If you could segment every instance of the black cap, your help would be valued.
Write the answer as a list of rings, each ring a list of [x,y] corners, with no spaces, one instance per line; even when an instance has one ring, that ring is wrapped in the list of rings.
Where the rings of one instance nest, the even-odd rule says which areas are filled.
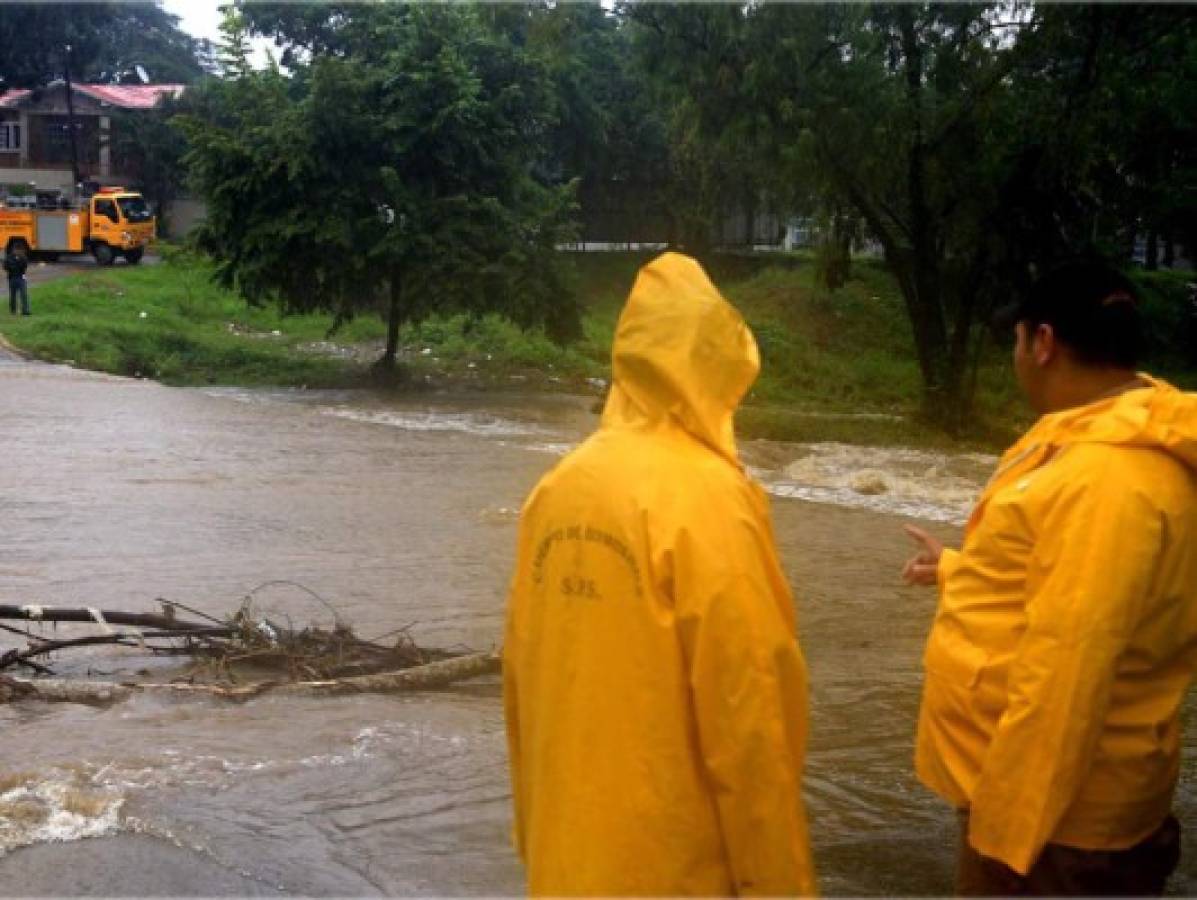
[[[1136,366],[1138,361],[1141,339],[1137,292],[1130,280],[1117,269],[1102,261],[1078,260],[1056,266],[1038,279],[1022,299],[998,310],[992,321],[996,328],[1008,330],[1021,321],[1033,326],[1044,324],[1051,325],[1058,340],[1072,348],[1083,361],[1097,365]]]

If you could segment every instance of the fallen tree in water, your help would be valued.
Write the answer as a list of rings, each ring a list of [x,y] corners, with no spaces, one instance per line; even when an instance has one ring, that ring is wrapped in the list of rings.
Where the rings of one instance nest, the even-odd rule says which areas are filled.
[[[256,614],[248,596],[237,613],[223,621],[172,601],[158,600],[163,612],[153,613],[33,605],[0,605],[0,620],[40,623],[94,623],[103,633],[49,640],[29,630],[0,624],[0,629],[26,637],[28,646],[0,653],[0,672],[22,666],[41,676],[52,675],[49,658],[80,647],[106,645],[135,648],[149,654],[190,657],[190,666],[166,681],[98,681],[68,678],[13,678],[0,675],[0,701],[21,698],[106,705],[140,692],[244,700],[267,692],[314,694],[409,691],[435,688],[499,671],[501,661],[496,653],[459,653],[419,647],[408,633],[410,626],[391,633],[393,644],[361,639],[334,613],[333,628],[294,628]]]
[[[123,700],[137,693],[163,693],[178,696],[206,696],[229,700],[244,701],[268,692],[317,695],[327,694],[406,692],[439,688],[484,675],[498,673],[502,666],[498,653],[476,653],[441,660],[397,671],[316,681],[258,681],[243,685],[227,685],[181,682],[119,682],[79,681],[68,679],[25,679],[0,676],[0,702],[18,699],[105,705]]]

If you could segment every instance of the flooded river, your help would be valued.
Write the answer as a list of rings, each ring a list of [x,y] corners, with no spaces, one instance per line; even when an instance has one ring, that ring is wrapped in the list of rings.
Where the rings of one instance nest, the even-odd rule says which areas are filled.
[[[0,601],[142,609],[161,596],[218,616],[229,613],[251,592],[259,609],[294,622],[330,624],[329,603],[366,638],[407,626],[422,645],[484,649],[499,641],[519,503],[538,477],[596,424],[589,398],[513,394],[393,396],[295,391],[185,390],[5,359],[0,362],[0,402],[5,450],[0,485]],[[22,703],[0,706],[0,891],[6,894],[505,895],[522,891],[522,874],[507,844],[509,802],[499,685],[493,680],[421,695],[332,698],[264,697],[241,705],[143,696],[107,709]],[[955,836],[952,816],[912,778],[911,753],[922,645],[934,604],[931,594],[902,587],[896,574],[908,550],[899,527],[914,516],[951,539],[994,460],[983,457],[748,442],[744,458],[771,490],[782,558],[798,596],[802,641],[813,675],[808,798],[822,887],[827,894],[937,894],[949,886]],[[127,676],[148,662],[127,651],[98,650],[54,662],[59,673]],[[1178,812],[1183,823],[1197,822],[1197,775],[1190,749]],[[1176,890],[1197,891],[1197,849],[1189,845]]]

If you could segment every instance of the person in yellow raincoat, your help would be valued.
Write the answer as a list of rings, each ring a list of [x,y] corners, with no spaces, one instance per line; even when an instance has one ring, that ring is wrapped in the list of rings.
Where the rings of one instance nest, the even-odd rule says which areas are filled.
[[[1179,825],[1169,812],[1180,766],[1179,710],[1197,664],[1197,397],[1136,371],[1139,322],[1134,288],[1119,273],[1095,262],[1070,263],[1044,276],[1010,317],[1016,322],[1015,370],[1022,388],[1042,417],[1005,455],[972,514],[961,550],[947,550],[919,529],[908,528],[923,548],[906,566],[907,581],[939,585],[939,604],[924,655],[925,683],[917,735],[916,768],[923,783],[961,810],[962,840],[956,887],[962,895],[1159,895],[1179,856]]]
[[[766,497],[738,463],[732,413],[758,373],[760,358],[751,332],[693,259],[667,252],[640,270],[618,324],[613,347],[613,381],[599,430],[542,479],[523,506],[503,654],[505,706],[515,815],[514,838],[533,895],[809,895],[816,889],[801,790],[807,729],[806,669],[796,638],[793,601],[776,556]]]

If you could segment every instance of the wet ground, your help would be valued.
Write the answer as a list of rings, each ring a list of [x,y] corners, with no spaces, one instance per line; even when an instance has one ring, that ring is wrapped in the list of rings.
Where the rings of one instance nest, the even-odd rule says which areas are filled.
[[[595,424],[589,399],[543,395],[409,396],[291,391],[190,390],[0,359],[0,404],[6,451],[0,477],[0,601],[147,609],[159,595],[222,616],[250,594],[260,610],[298,622],[329,623],[329,603],[366,638],[407,626],[423,645],[487,648],[499,640],[519,502],[538,477]],[[327,698],[264,697],[244,704],[142,697],[108,708],[20,703],[0,707],[0,894],[504,895],[522,891],[522,875],[507,845],[509,803],[499,686],[483,682],[422,695]],[[899,526],[913,515],[951,539],[992,459],[755,442],[744,447],[747,461],[772,490],[780,553],[798,596],[801,637],[813,674],[808,799],[823,891],[830,894],[938,894],[948,890],[954,839],[952,816],[913,780],[910,757],[920,677],[919,658],[934,599],[901,586],[896,573],[908,550]],[[154,664],[126,651],[98,651],[55,661],[60,672],[111,677]],[[1192,752],[1178,811],[1183,822],[1196,821]],[[1197,853],[1190,851],[1177,888],[1196,891]]]
[[[53,262],[36,257],[31,260],[26,274],[30,284],[35,285],[61,277],[104,269],[88,254],[65,254]],[[158,265],[162,259],[157,255],[149,252],[137,265]],[[119,258],[113,263],[113,267],[123,267],[129,265],[123,258]]]

